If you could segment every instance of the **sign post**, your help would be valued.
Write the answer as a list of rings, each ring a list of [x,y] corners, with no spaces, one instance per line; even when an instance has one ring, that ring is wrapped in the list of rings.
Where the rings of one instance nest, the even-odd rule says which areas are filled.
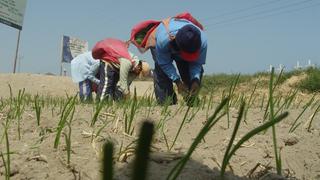
[[[63,67],[63,63],[71,63],[72,59],[73,59],[78,55],[88,51],[88,43],[87,41],[76,38],[75,37],[63,36],[62,41],[61,54],[62,60],[61,58],[60,75],[62,75]]]
[[[63,66],[63,53],[64,39],[64,35],[63,38],[61,40],[60,54],[61,58],[60,67],[60,76],[62,76]]]
[[[0,0],[0,22],[9,26],[10,26],[19,30],[17,43],[15,56],[14,60],[14,64],[13,73],[17,72],[16,71],[16,62],[18,57],[20,38],[20,34],[22,29],[23,21],[25,10],[26,4],[26,0]]]
[[[13,73],[17,72],[16,71],[16,66],[18,55],[19,46],[20,40],[20,36],[21,30],[19,30],[18,34],[18,38],[17,43],[15,56],[14,63]]]

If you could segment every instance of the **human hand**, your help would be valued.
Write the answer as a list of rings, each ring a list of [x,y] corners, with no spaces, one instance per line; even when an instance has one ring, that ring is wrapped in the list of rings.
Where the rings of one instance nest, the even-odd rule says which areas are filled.
[[[188,95],[189,93],[189,91],[186,85],[180,80],[176,82],[176,84],[178,89],[178,93],[182,95],[184,97]]]
[[[196,79],[192,80],[192,82],[190,92],[191,95],[197,95],[200,89],[200,81],[197,79]]]
[[[123,94],[123,99],[126,100],[130,99],[130,92],[128,91],[124,93]]]

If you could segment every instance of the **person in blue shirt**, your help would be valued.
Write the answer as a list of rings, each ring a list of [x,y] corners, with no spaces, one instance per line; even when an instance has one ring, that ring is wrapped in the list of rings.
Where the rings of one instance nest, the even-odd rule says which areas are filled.
[[[80,100],[83,101],[90,101],[92,100],[92,96],[93,86],[95,85],[97,86],[100,82],[100,81],[96,76],[98,72],[100,64],[100,60],[97,60],[92,57],[92,55],[91,51],[84,53],[77,56],[71,61],[71,74],[73,82],[78,83],[79,87],[79,92]]]
[[[155,67],[153,72],[155,93],[158,103],[163,104],[169,100],[170,104],[177,104],[177,99],[176,94],[173,89],[173,83],[176,84],[178,91],[184,98],[188,105],[192,105],[197,96],[201,83],[203,71],[203,66],[206,60],[207,46],[207,40],[203,31],[198,27],[189,21],[184,19],[171,18],[167,24],[161,23],[155,30],[155,36],[156,42],[155,47],[150,48],[155,63]],[[173,64],[174,61],[177,67]]]

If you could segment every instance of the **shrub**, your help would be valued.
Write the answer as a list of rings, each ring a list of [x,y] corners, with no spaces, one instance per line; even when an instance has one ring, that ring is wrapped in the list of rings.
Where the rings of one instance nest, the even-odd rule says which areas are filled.
[[[204,94],[208,92],[210,92],[214,89],[219,88],[223,88],[230,87],[238,74],[230,74],[220,73],[222,74],[204,75],[202,81],[202,93]],[[239,83],[250,82],[250,81],[252,78],[252,76],[250,75],[243,75],[241,74],[239,78]]]
[[[320,68],[315,67],[311,67],[306,70],[307,75],[306,79],[305,79],[298,84],[298,86],[301,90],[311,92],[320,92]]]

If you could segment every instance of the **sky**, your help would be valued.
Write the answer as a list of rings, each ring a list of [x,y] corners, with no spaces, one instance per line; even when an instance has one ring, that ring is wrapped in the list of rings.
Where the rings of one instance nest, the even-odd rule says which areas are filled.
[[[27,73],[49,73],[59,74],[61,61],[61,40],[63,35],[80,38],[88,41],[90,50],[96,42],[109,37],[125,40],[129,39],[131,28],[139,22],[150,19],[160,20],[177,14],[181,12],[189,12],[203,24],[208,41],[208,49],[206,62],[204,66],[205,74],[222,73],[237,73],[248,74],[267,70],[271,64],[277,68],[281,63],[288,70],[292,69],[298,61],[304,67],[310,59],[312,64],[320,65],[320,0],[219,0],[186,1],[176,0],[161,0],[156,1],[150,0],[94,0],[90,1],[84,0],[28,0],[25,13],[19,48],[19,55],[16,72]],[[0,23],[0,73],[13,73],[13,63],[17,44],[18,30]],[[153,66],[153,61],[149,51],[143,54],[139,53],[132,44],[130,50]],[[69,72],[71,64],[63,64],[64,69]]]

